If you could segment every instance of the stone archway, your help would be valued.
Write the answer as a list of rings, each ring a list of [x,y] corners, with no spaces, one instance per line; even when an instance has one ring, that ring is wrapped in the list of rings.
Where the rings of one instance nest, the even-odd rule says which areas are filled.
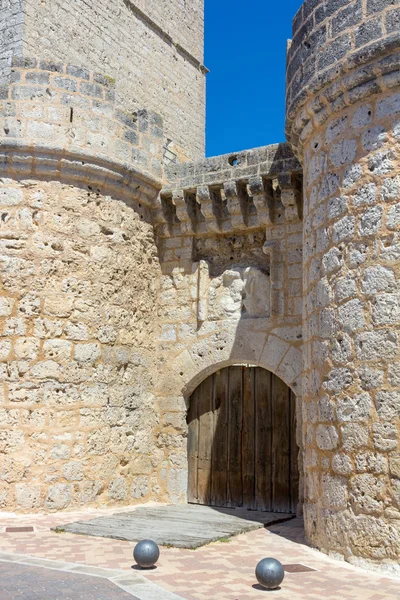
[[[159,479],[165,492],[164,500],[175,503],[187,502],[188,471],[186,438],[188,431],[186,420],[190,397],[198,386],[208,377],[217,371],[235,365],[249,365],[262,368],[279,377],[294,393],[296,400],[296,439],[298,446],[302,449],[302,380],[301,376],[302,364],[302,351],[296,328],[293,328],[293,335],[287,334],[290,327],[276,328],[273,333],[264,330],[263,326],[255,328],[251,322],[245,320],[238,323],[234,323],[232,329],[218,330],[210,328],[204,336],[197,335],[175,354],[172,353],[162,365],[154,392],[159,412],[160,426],[157,436],[163,463]],[[303,485],[302,450],[299,454],[299,512],[303,501]]]
[[[288,386],[277,376],[259,367],[237,365],[218,370],[204,380],[190,396],[188,415],[188,502],[223,507],[242,507],[250,509],[289,513],[296,513],[299,491],[298,448],[296,441],[296,398]]]
[[[227,331],[214,333],[189,345],[164,365],[156,389],[156,396],[178,397],[182,396],[187,400],[201,382],[214,372],[220,369],[237,364],[250,364],[264,369],[276,375],[300,398],[302,393],[302,354],[301,345],[295,345],[272,334],[267,336],[265,332],[255,332],[247,329],[246,323],[239,323],[234,333]]]

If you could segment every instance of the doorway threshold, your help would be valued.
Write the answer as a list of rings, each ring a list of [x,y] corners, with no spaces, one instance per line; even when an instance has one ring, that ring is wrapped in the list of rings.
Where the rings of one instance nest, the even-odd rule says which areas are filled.
[[[191,504],[179,505],[141,507],[131,512],[118,513],[89,520],[71,523],[55,528],[55,532],[62,532],[136,542],[143,539],[151,539],[162,546],[193,549],[243,533],[293,519],[296,515],[285,513],[276,513],[235,508],[222,508]]]

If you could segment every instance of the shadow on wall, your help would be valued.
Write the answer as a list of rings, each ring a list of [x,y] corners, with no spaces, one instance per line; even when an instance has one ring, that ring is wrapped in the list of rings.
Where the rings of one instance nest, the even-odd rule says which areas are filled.
[[[162,326],[166,340],[160,345],[165,361],[162,366],[158,394],[162,411],[163,396],[167,405],[165,423],[171,423],[171,410],[178,411],[188,407],[189,502],[226,507],[244,506],[251,509],[296,513],[299,494],[298,442],[301,438],[301,314],[287,316],[285,309],[280,316],[272,310],[271,266],[269,257],[262,252],[265,233],[260,232],[250,235],[194,240],[194,261],[185,272],[184,267],[175,268],[167,275],[162,295],[162,310],[167,324]],[[171,501],[182,501],[186,493],[187,474],[172,468],[173,476],[181,477],[179,494],[171,484]],[[182,448],[181,465],[186,463],[186,448]],[[171,451],[165,449],[167,461]]]
[[[190,240],[190,259],[169,265],[162,261],[163,274],[160,293],[161,361],[158,393],[160,397],[189,397],[203,380],[218,369],[235,364],[248,364],[261,367],[276,375],[288,385],[297,396],[301,398],[302,344],[302,289],[301,250],[294,244],[292,250],[287,239],[282,239],[288,250],[285,255],[277,248],[273,260],[263,252],[266,238],[264,230],[250,233],[208,238],[183,238]],[[301,240],[301,233],[294,232],[293,237]]]

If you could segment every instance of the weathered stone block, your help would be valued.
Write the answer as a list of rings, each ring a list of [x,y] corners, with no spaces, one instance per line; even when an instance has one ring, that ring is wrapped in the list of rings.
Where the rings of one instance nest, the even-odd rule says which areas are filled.
[[[70,321],[66,323],[64,328],[65,338],[76,341],[84,341],[88,340],[89,336],[89,330],[88,326],[84,323],[75,323]]]
[[[370,395],[367,392],[350,397],[339,398],[337,405],[337,415],[339,422],[344,422],[349,421],[354,422],[361,421],[368,422],[370,418],[372,409],[372,403]]]
[[[331,161],[334,166],[337,167],[347,164],[353,161],[356,155],[357,148],[357,144],[356,140],[346,140],[339,142],[331,147],[330,156]]]
[[[0,479],[8,483],[17,482],[21,481],[24,477],[27,471],[28,465],[28,460],[23,460],[15,459],[10,457],[6,457],[3,461],[1,466],[0,475]]]
[[[389,457],[389,464],[390,474],[394,477],[400,479],[400,454],[394,454]]]
[[[4,361],[8,359],[10,355],[12,347],[12,344],[10,340],[0,340],[0,361]]]
[[[382,224],[382,215],[383,211],[381,206],[377,206],[365,211],[365,212],[360,221],[359,230],[359,234],[362,236],[368,236],[375,235],[379,230]]]
[[[369,361],[381,358],[389,359],[394,357],[398,352],[398,338],[395,332],[388,330],[375,330],[377,331],[365,332],[356,336],[355,344],[357,357],[361,360]]]
[[[346,190],[346,188],[350,188],[358,182],[362,176],[362,170],[360,164],[356,164],[347,168],[344,175],[343,182],[343,186]]]
[[[104,485],[102,481],[87,481],[82,484],[81,489],[82,491],[80,496],[82,504],[92,503],[101,495],[104,489]]]
[[[382,385],[384,376],[384,372],[381,370],[371,368],[365,365],[360,368],[359,373],[360,378],[363,389],[370,390],[378,388]]]
[[[400,226],[400,202],[396,205],[391,207],[388,212],[387,217],[387,228],[393,230],[398,231]]]
[[[359,509],[366,513],[375,514],[375,513],[379,514],[382,512],[383,504],[383,493],[385,484],[383,478],[378,478],[369,473],[352,477],[350,481],[351,490],[350,497],[353,504]]]
[[[375,473],[382,474],[388,473],[388,459],[386,455],[369,452],[365,452],[356,454],[355,459],[355,465],[358,472],[371,472]]]
[[[332,461],[332,468],[334,472],[340,475],[348,475],[352,473],[354,468],[353,467],[352,459],[349,455],[345,454],[338,453],[333,456]]]
[[[396,114],[400,112],[400,94],[393,94],[383,99],[378,101],[377,106],[377,117],[382,118]]]
[[[57,444],[50,450],[50,454],[51,458],[56,459],[68,459],[70,456],[70,449],[68,445],[64,444]]]
[[[348,216],[335,223],[333,230],[333,240],[337,243],[344,241],[348,241],[352,239],[354,235],[355,225],[355,218]]]
[[[322,450],[332,450],[337,448],[339,438],[337,430],[333,425],[318,425],[316,432],[316,440],[318,447]]]
[[[321,499],[324,506],[331,508],[341,509],[346,508],[348,499],[347,478],[328,475],[323,475],[321,481],[321,487],[322,495]]]
[[[39,485],[30,483],[28,484],[21,483],[16,485],[15,490],[16,502],[18,506],[24,509],[38,509],[41,505],[41,486]]]
[[[397,177],[385,179],[382,186],[382,196],[383,200],[388,201],[399,198],[400,196],[400,176],[395,176]]]
[[[344,304],[338,308],[338,320],[342,328],[345,332],[353,334],[358,331],[364,328],[365,324],[364,311],[364,306],[362,302],[358,299],[354,299]]]
[[[126,482],[124,478],[120,477],[111,482],[109,486],[108,493],[109,497],[114,500],[124,500],[127,495],[127,489]]]
[[[101,350],[99,345],[91,343],[92,344],[79,344],[75,346],[75,360],[81,363],[87,364],[91,364],[95,362],[100,358],[101,354]]]
[[[400,298],[398,294],[381,294],[375,297],[373,312],[372,310],[374,324],[379,325],[387,325],[394,324],[400,321]]]
[[[341,251],[337,248],[333,248],[323,257],[322,261],[325,273],[328,274],[339,271],[342,265],[343,255]]]
[[[66,317],[70,316],[73,308],[73,297],[66,295],[59,295],[55,296],[50,296],[46,297],[44,305],[44,313],[47,315],[61,317]]]
[[[72,485],[68,484],[56,484],[48,488],[47,496],[45,502],[45,506],[50,510],[60,510],[68,507],[71,501],[72,497]]]
[[[145,498],[149,492],[149,482],[148,477],[144,476],[136,476],[131,486],[130,491],[130,497],[137,500]]]
[[[342,444],[344,451],[351,452],[357,449],[369,446],[369,440],[370,434],[369,427],[365,425],[348,423],[350,424],[341,427],[342,434]]]
[[[381,419],[389,421],[393,419],[400,417],[400,392],[396,391],[389,392],[387,391],[380,391],[376,393],[376,406],[378,414]]]
[[[377,450],[388,451],[396,449],[398,445],[398,432],[396,426],[391,423],[386,422],[382,423],[374,423],[373,428],[373,437],[374,445]]]
[[[59,339],[51,339],[45,341],[43,345],[43,351],[45,358],[61,362],[66,361],[71,357],[72,349],[72,343],[65,340]]]

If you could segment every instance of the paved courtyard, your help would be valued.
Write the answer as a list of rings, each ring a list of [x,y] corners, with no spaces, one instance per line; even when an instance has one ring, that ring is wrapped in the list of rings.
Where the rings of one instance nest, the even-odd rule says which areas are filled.
[[[179,597],[188,600],[255,600],[270,596],[282,600],[400,600],[400,580],[379,573],[367,572],[325,556],[305,545],[301,519],[296,519],[288,522],[240,535],[227,541],[217,542],[195,550],[172,548],[162,548],[158,567],[145,573],[133,568],[132,550],[135,544],[131,542],[52,532],[50,528],[72,520],[86,520],[120,511],[107,509],[65,513],[54,515],[22,515],[0,514],[0,561],[12,559],[11,555],[19,555],[18,561],[30,561],[25,557],[36,557],[64,563],[72,563],[110,570],[110,579],[126,574],[127,579],[145,575],[147,581],[160,587],[160,592],[155,588],[149,588],[146,596],[143,584],[130,588],[131,594],[141,599],[147,597],[156,600]],[[257,561],[266,556],[274,556],[286,565],[303,565],[311,569],[305,572],[287,572],[281,589],[270,593],[259,588],[254,577],[254,569]],[[33,527],[33,531],[6,533],[6,528]],[[0,584],[0,600],[26,597],[6,595]],[[109,598],[125,600],[121,590],[113,591]],[[77,599],[82,596],[60,596],[51,599]],[[55,571],[49,571],[53,583]],[[64,581],[65,573],[56,574]],[[105,578],[108,571],[99,572]],[[57,563],[52,563],[52,569],[56,568]],[[297,570],[288,566],[288,570]]]
[[[66,573],[61,573],[55,570],[50,570],[45,568],[2,562],[0,566],[0,600],[81,600],[139,600],[130,594],[118,588],[115,584],[104,578]]]

